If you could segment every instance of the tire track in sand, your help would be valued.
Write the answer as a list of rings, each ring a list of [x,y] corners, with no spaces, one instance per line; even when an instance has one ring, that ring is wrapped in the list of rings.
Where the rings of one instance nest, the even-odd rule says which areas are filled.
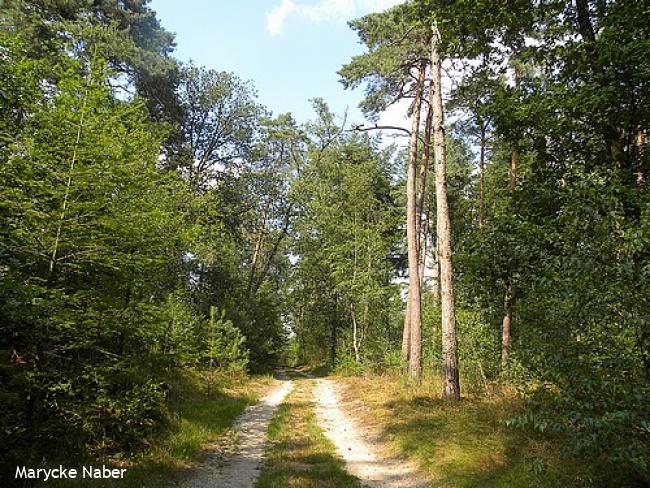
[[[196,469],[190,478],[179,484],[183,488],[252,488],[258,476],[267,441],[267,431],[269,423],[281,403],[293,387],[293,382],[285,377],[280,377],[283,381],[257,403],[246,408],[233,425],[232,430],[235,434],[236,444],[230,452],[208,451],[203,465]]]
[[[326,435],[336,447],[338,453],[345,461],[349,473],[360,479],[363,484],[372,488],[422,488],[430,486],[430,482],[424,479],[418,469],[414,464],[407,461],[387,457],[380,450],[373,447],[362,435],[352,419],[339,407],[340,397],[337,384],[333,380],[319,379],[315,391],[317,403],[316,413],[319,424],[324,430]]]

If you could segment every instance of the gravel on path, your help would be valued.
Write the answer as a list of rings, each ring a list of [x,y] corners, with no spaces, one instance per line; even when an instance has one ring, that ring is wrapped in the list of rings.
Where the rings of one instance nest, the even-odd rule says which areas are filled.
[[[222,450],[209,451],[202,466],[198,467],[185,481],[178,485],[183,488],[252,488],[260,472],[261,464],[267,441],[267,430],[271,419],[284,399],[293,387],[293,381],[283,378],[282,382],[276,386],[264,397],[257,403],[246,408],[233,425],[232,429],[235,439],[233,448],[226,451]]]
[[[367,440],[367,436],[361,435],[361,430],[354,421],[341,407],[338,386],[335,381],[327,379],[318,379],[315,391],[317,403],[316,413],[319,424],[324,430],[326,435],[336,447],[339,455],[344,459],[349,473],[359,478],[364,485],[373,488],[422,488],[430,486],[430,482],[425,480],[414,464],[406,461],[389,457]]]

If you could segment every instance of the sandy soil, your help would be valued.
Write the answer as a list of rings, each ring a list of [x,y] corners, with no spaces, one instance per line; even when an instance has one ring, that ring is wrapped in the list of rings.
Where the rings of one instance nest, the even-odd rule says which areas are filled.
[[[430,482],[424,479],[418,471],[417,467],[411,463],[389,457],[370,442],[368,433],[362,434],[362,428],[341,408],[339,386],[333,380],[319,379],[315,391],[317,406],[316,414],[320,426],[325,430],[325,434],[336,447],[339,455],[345,460],[348,471],[353,475],[360,479],[363,484],[373,488],[422,488],[430,486]]]
[[[234,440],[230,448],[211,451],[207,453],[205,463],[198,468],[183,482],[178,485],[184,488],[252,488],[258,476],[267,440],[267,429],[270,421],[280,404],[293,387],[292,381],[284,379],[256,404],[248,407],[237,420],[232,427]]]

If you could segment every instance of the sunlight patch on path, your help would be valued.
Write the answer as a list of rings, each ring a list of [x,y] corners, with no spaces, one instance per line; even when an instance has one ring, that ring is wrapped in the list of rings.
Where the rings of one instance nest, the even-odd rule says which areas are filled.
[[[198,468],[191,478],[179,485],[183,488],[252,488],[258,476],[267,441],[267,429],[270,421],[281,403],[293,387],[293,381],[285,380],[257,403],[248,407],[235,422],[232,428],[236,441],[233,449],[228,451],[212,451],[207,453],[204,464]]]
[[[334,381],[326,379],[318,379],[315,391],[317,406],[316,412],[319,424],[324,429],[325,434],[336,447],[339,455],[345,460],[348,471],[361,480],[363,484],[373,488],[422,488],[430,486],[429,482],[423,480],[417,468],[410,462],[386,457],[379,449],[375,449],[362,435],[352,419],[339,407],[340,396],[337,390],[338,386]]]

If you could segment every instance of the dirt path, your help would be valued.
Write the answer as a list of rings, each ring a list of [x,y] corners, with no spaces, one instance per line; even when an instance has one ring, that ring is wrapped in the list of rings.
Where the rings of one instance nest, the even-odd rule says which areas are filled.
[[[366,440],[353,420],[341,409],[340,402],[339,387],[333,380],[325,379],[318,379],[315,391],[317,406],[316,412],[319,425],[325,430],[325,434],[336,447],[339,455],[345,460],[348,471],[353,475],[360,479],[363,484],[373,488],[422,488],[430,486],[430,483],[422,478],[416,466],[405,461],[388,457]]]
[[[286,378],[281,378],[283,381],[272,389],[268,394],[257,403],[248,407],[233,425],[232,430],[236,439],[233,448],[226,451],[222,450],[217,450],[209,452],[203,465],[194,472],[190,478],[179,485],[183,488],[251,488],[259,474],[262,458],[267,440],[266,432],[270,421],[280,404],[293,387],[293,382]]]

